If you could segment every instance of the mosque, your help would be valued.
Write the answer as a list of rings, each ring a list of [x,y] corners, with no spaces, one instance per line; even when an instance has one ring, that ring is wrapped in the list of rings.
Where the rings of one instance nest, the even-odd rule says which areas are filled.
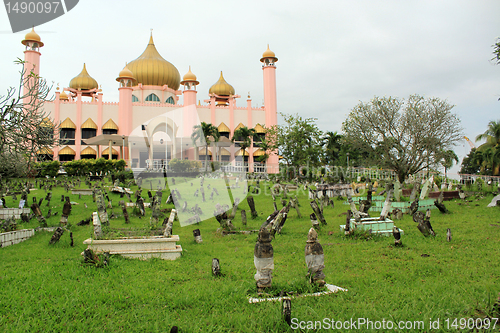
[[[266,152],[259,148],[259,142],[265,134],[266,129],[277,124],[276,67],[277,57],[268,47],[260,60],[263,72],[264,106],[258,108],[252,107],[249,95],[245,106],[236,106],[236,99],[241,97],[230,84],[226,82],[222,72],[217,80],[210,88],[206,99],[197,103],[197,77],[189,69],[182,79],[176,67],[161,56],[156,49],[152,34],[143,53],[136,59],[128,62],[116,79],[119,92],[119,102],[105,102],[99,84],[87,71],[85,63],[80,73],[71,80],[68,87],[56,91],[54,100],[45,102],[44,108],[50,122],[59,125],[61,137],[66,138],[63,145],[39,152],[54,160],[67,161],[88,158],[123,158],[131,169],[162,165],[175,158],[218,161],[230,168],[244,168],[248,172],[278,173],[278,156],[273,152]],[[39,35],[33,30],[26,34],[22,43],[25,47],[25,72],[40,75],[40,48],[44,46]],[[189,145],[192,128],[201,122],[215,125],[221,136],[219,142],[208,149]],[[235,130],[245,126],[256,130],[257,135],[250,146],[244,150],[240,149],[237,140],[230,142]],[[137,140],[132,140],[131,133],[138,132],[144,134],[147,149],[133,151]],[[161,118],[165,114],[177,114],[169,120]],[[267,153],[270,157],[258,163],[259,157]]]

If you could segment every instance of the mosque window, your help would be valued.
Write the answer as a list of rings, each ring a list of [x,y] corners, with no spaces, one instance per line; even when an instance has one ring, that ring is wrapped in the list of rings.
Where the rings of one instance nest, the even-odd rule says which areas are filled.
[[[172,96],[170,96],[166,101],[166,103],[173,104],[175,104],[175,102]]]
[[[67,128],[61,128],[59,136],[60,136],[61,144],[72,145],[76,144],[75,143],[75,129]]]
[[[139,102],[139,99],[134,95],[132,95],[132,102]]]
[[[152,93],[153,94],[148,95],[145,100],[146,101],[160,102],[160,100],[158,96],[156,94]]]

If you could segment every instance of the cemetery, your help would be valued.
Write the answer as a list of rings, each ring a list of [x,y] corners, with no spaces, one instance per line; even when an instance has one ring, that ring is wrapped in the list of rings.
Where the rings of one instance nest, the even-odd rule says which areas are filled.
[[[104,330],[141,332],[148,331],[169,331],[174,324],[182,332],[282,332],[289,331],[292,318],[312,319],[333,318],[345,320],[360,317],[417,321],[448,317],[481,319],[498,317],[498,241],[500,237],[499,205],[489,205],[498,191],[497,186],[462,186],[456,183],[451,190],[468,194],[462,198],[444,201],[444,192],[435,199],[428,197],[433,182],[423,181],[400,184],[385,179],[367,180],[354,191],[352,184],[329,185],[323,180],[296,179],[290,182],[277,176],[270,178],[250,175],[248,180],[227,175],[221,188],[214,177],[174,177],[162,182],[155,178],[117,180],[107,175],[97,179],[70,177],[2,180],[2,210],[19,209],[21,201],[25,208],[18,215],[2,217],[0,287],[2,306],[0,324],[7,331],[34,331],[48,329],[52,331]],[[232,206],[217,204],[225,191],[230,195]],[[396,204],[407,201],[408,205],[403,207]]]

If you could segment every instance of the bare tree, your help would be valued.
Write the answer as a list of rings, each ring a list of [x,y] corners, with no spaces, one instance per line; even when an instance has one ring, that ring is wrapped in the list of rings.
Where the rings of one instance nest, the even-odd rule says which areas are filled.
[[[58,125],[54,124],[44,109],[44,104],[52,87],[48,85],[46,81],[32,71],[27,74],[24,69],[20,73],[20,79],[17,87],[10,87],[7,91],[6,95],[0,96],[0,168],[4,174],[14,170],[16,175],[29,175],[33,170],[33,163],[42,156],[51,151],[52,147],[57,144],[59,130]],[[14,63],[24,66],[24,61],[19,59]],[[22,169],[16,166],[23,165]]]
[[[356,147],[369,150],[379,166],[394,170],[398,175],[399,181],[403,182],[407,176],[438,164],[441,158],[441,151],[450,149],[463,138],[459,117],[451,112],[453,106],[447,102],[438,98],[426,98],[416,95],[411,95],[407,100],[390,97],[376,97],[367,103],[360,103],[352,109],[348,117],[343,123],[342,128],[349,143]]]

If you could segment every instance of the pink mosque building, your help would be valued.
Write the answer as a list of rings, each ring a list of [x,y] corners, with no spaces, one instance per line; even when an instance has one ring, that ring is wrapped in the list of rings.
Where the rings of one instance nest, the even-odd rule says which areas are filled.
[[[60,124],[61,136],[66,138],[65,144],[44,152],[55,160],[64,161],[86,158],[124,158],[132,169],[167,163],[173,158],[203,160],[207,158],[220,161],[228,167],[241,168],[248,162],[248,172],[278,173],[278,156],[271,152],[266,162],[256,162],[256,158],[265,154],[257,143],[265,134],[265,129],[277,124],[276,65],[277,57],[268,47],[260,60],[263,72],[264,106],[258,108],[252,107],[249,95],[245,106],[236,106],[236,99],[242,96],[235,94],[235,89],[225,81],[222,72],[217,82],[212,85],[204,102],[197,103],[197,78],[189,69],[182,79],[176,67],[161,56],[156,48],[151,35],[145,50],[138,58],[129,62],[119,73],[116,79],[119,92],[119,102],[105,102],[103,93],[84,65],[80,73],[69,82],[69,86],[55,92],[55,99],[44,104],[45,112],[54,124]],[[184,142],[189,142],[193,126],[201,122],[209,123],[218,128],[221,138],[217,146],[212,145],[207,156],[204,148],[183,149]],[[44,46],[39,35],[32,29],[21,43],[25,46],[25,71],[40,75],[40,48]],[[255,129],[258,137],[252,141],[251,146],[244,151],[230,141],[235,130],[244,126]],[[130,134],[139,128],[147,139],[147,151],[133,151],[135,143]],[[174,119],[172,123],[154,119],[175,110],[183,110],[179,119]]]

